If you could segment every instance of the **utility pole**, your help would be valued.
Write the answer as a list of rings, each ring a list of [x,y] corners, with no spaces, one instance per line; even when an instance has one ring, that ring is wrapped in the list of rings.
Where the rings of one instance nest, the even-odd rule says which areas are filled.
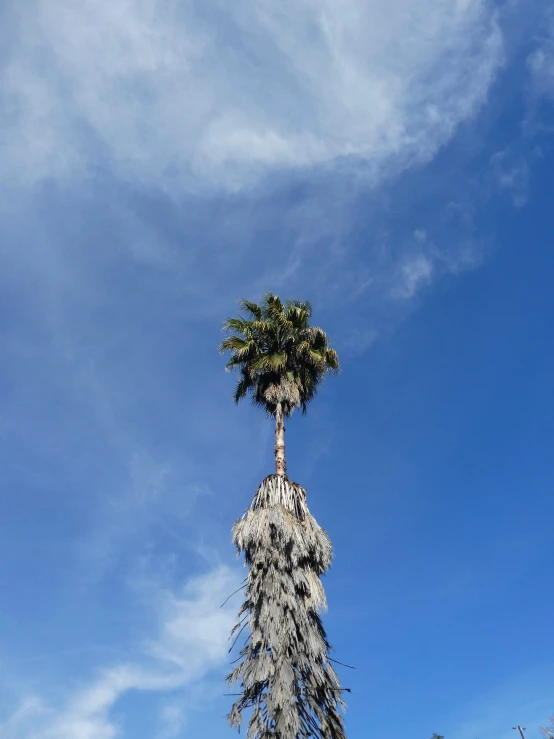
[[[524,731],[526,731],[526,728],[518,725],[518,726],[512,728],[515,730],[519,731],[519,733],[521,737],[521,739],[525,739]]]

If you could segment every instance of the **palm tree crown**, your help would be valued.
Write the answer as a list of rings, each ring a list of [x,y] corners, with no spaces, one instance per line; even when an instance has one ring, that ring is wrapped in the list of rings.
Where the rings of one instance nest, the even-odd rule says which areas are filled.
[[[223,329],[231,334],[219,345],[222,352],[231,352],[231,357],[226,366],[227,370],[239,369],[240,375],[233,398],[238,402],[250,393],[254,404],[263,407],[269,415],[276,416],[280,409],[285,417],[290,415],[296,407],[305,412],[327,372],[337,372],[339,368],[338,356],[335,350],[329,347],[327,335],[320,327],[310,326],[312,310],[310,303],[291,300],[284,303],[275,295],[268,293],[259,305],[243,299],[240,303],[243,315],[239,318],[228,318]]]

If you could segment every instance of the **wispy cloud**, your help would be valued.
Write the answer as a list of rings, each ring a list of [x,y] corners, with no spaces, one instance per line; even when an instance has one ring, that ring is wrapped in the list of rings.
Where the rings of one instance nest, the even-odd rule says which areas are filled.
[[[537,95],[544,95],[548,97],[554,96],[554,13],[551,11],[546,14],[542,31],[537,40],[536,47],[532,53],[528,56],[528,66],[531,76],[533,92]]]
[[[526,157],[512,147],[508,148],[493,155],[491,159],[491,168],[497,183],[501,190],[506,192],[511,198],[513,203],[516,208],[521,208],[527,203],[529,186],[530,168]]]
[[[527,671],[515,676],[468,704],[461,706],[454,716],[450,716],[444,729],[445,733],[453,739],[472,739],[489,736],[501,739],[513,739],[515,733],[511,727],[519,725],[526,727],[529,739],[538,739],[540,726],[548,722],[548,717],[552,714],[554,679],[553,665],[549,664],[539,669]]]
[[[379,210],[374,184],[391,181],[401,169],[430,159],[451,137],[460,123],[473,117],[485,100],[504,58],[498,7],[487,0],[396,0],[387,4],[350,0],[338,9],[332,2],[288,1],[279,5],[249,0],[229,7],[148,0],[117,0],[111,3],[33,0],[34,12],[12,11],[6,29],[6,51],[0,73],[7,94],[3,120],[6,170],[11,185],[58,181],[64,193],[76,179],[93,181],[99,171],[173,195],[171,204],[164,203],[164,219],[175,224],[161,233],[140,203],[134,206],[111,193],[103,231],[88,243],[79,232],[88,213],[67,214],[77,248],[69,250],[52,237],[47,249],[24,245],[26,270],[34,271],[51,306],[40,311],[55,323],[88,294],[87,311],[101,315],[103,303],[120,304],[105,286],[105,266],[121,252],[152,272],[147,286],[154,312],[194,304],[196,313],[220,315],[241,290],[256,296],[268,289],[298,292],[308,273],[312,296],[325,295],[329,306],[370,302],[376,324],[355,326],[347,344],[366,347],[423,289],[445,274],[479,261],[471,229],[444,247],[441,236],[425,218],[393,234],[389,224],[362,247],[355,243],[360,209]],[[302,171],[312,195],[285,200],[283,190],[243,189],[233,202],[212,198],[214,186],[240,188],[247,183],[262,182],[261,174],[280,171]],[[90,365],[88,384],[118,338],[112,325],[100,337],[94,336],[82,350]],[[270,233],[279,248],[279,260],[262,259],[257,235]],[[89,271],[97,262],[103,270],[91,294]],[[35,204],[36,229],[44,232],[44,219]],[[67,352],[76,351],[62,329]],[[419,231],[428,233],[424,242],[412,237]],[[73,300],[60,300],[60,292],[73,294]],[[108,232],[110,246],[96,246],[106,238]]]
[[[178,592],[170,592],[151,585],[149,589],[150,606],[156,610],[158,615],[157,633],[141,645],[142,657],[106,666],[91,681],[72,691],[57,706],[39,696],[23,697],[19,706],[7,720],[0,724],[0,738],[5,739],[112,739],[126,734],[111,713],[123,696],[133,691],[148,693],[170,693],[202,680],[213,670],[224,665],[227,653],[227,641],[232,618],[233,606],[220,608],[222,602],[237,586],[237,576],[227,568],[220,567],[209,573],[191,580]],[[176,703],[165,703],[159,717],[160,738],[175,736],[185,720],[183,706]]]
[[[161,721],[161,725],[160,730],[155,739],[172,739],[180,735],[185,725],[185,712],[181,703],[175,702],[173,703],[167,703],[162,709],[160,717]]]
[[[353,155],[371,158],[374,176],[391,156],[401,165],[429,158],[452,134],[460,122],[472,116],[484,100],[503,58],[502,39],[494,3],[483,0],[395,0],[387,3],[350,0],[339,7],[331,1],[287,0],[279,4],[249,0],[230,6],[155,0],[85,1],[77,5],[63,0],[33,0],[31,5],[10,14],[3,35],[7,50],[0,78],[6,96],[3,108],[4,154],[9,179],[30,182],[52,177],[80,176],[113,165],[120,174],[172,183],[179,181],[196,190],[201,182],[237,186],[271,167],[299,168]]]

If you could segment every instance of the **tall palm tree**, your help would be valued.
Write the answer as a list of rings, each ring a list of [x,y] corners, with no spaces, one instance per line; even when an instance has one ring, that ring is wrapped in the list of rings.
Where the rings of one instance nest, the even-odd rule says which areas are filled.
[[[311,306],[308,302],[290,301],[284,303],[275,295],[267,293],[260,305],[242,299],[242,317],[227,319],[223,329],[229,334],[221,344],[221,351],[231,353],[226,369],[240,371],[234,396],[236,403],[249,394],[254,403],[275,419],[275,473],[265,478],[259,487],[249,508],[233,528],[234,542],[249,568],[244,601],[231,636],[236,635],[234,644],[248,626],[248,635],[238,657],[239,664],[227,678],[231,684],[240,683],[241,691],[229,714],[230,725],[241,728],[243,710],[252,709],[246,739],[298,739],[306,737],[317,739],[346,739],[340,708],[344,708],[340,683],[329,656],[330,646],[319,615],[327,605],[320,577],[331,565],[332,549],[328,536],[311,515],[306,504],[306,490],[288,478],[286,472],[284,420],[297,408],[305,412],[327,372],[338,372],[339,364],[336,352],[329,347],[327,336],[321,328],[310,326]]]

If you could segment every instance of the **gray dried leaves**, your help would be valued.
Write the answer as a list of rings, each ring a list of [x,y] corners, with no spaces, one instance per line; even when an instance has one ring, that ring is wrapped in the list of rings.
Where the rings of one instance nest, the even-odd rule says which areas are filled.
[[[230,683],[240,684],[241,694],[229,713],[230,725],[240,728],[244,710],[252,709],[248,724],[247,739],[298,739],[306,737],[317,739],[346,739],[339,709],[344,708],[339,680],[328,658],[330,647],[319,615],[326,606],[325,594],[319,577],[331,566],[332,547],[328,536],[311,515],[307,507],[305,489],[283,477],[271,475],[262,482],[248,511],[233,527],[234,541],[239,552],[244,554],[249,571],[244,600],[233,635],[234,640],[248,629],[246,642],[240,652],[238,665],[228,677]]]

